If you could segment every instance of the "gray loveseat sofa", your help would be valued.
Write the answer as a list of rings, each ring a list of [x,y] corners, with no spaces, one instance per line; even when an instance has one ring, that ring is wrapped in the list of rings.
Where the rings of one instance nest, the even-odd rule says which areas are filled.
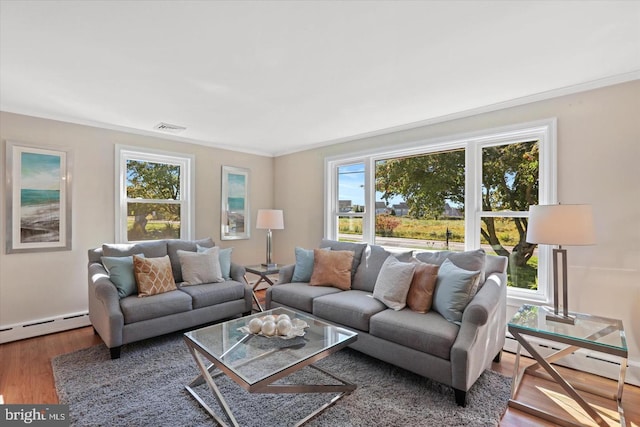
[[[186,286],[180,286],[183,280],[178,250],[196,252],[197,245],[207,248],[213,247],[214,243],[210,238],[196,241],[174,240],[151,241],[133,244],[106,244],[88,251],[88,286],[89,316],[94,329],[110,350],[111,358],[120,358],[121,346],[125,344],[209,323],[243,314],[249,314],[252,309],[252,294],[251,289],[244,280],[244,267],[230,263],[229,278],[222,283],[209,283]],[[169,257],[174,280],[177,286],[176,290],[139,298],[136,294],[122,297],[102,261],[102,257],[127,257],[140,254],[147,258]]]
[[[308,283],[292,282],[295,265],[288,265],[281,269],[278,283],[267,290],[266,303],[267,308],[282,306],[310,313],[327,321],[347,327],[358,333],[358,340],[350,345],[353,349],[450,386],[454,389],[456,402],[462,406],[466,406],[467,392],[492,361],[499,362],[505,339],[506,317],[506,281],[507,257],[486,256],[482,250],[461,253],[447,252],[432,252],[416,253],[415,258],[426,263],[440,265],[447,259],[463,269],[471,265],[482,265],[478,290],[463,311],[461,321],[452,323],[434,309],[423,314],[407,308],[393,310],[373,297],[374,286],[383,263],[390,254],[380,246],[323,240],[320,247],[325,249],[354,251],[352,285],[350,290],[341,290],[331,286],[312,286]]]

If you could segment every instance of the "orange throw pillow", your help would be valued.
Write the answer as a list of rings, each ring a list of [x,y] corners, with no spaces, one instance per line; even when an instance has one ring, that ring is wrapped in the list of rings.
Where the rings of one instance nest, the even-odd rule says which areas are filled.
[[[313,272],[309,283],[313,286],[330,286],[345,290],[351,289],[351,271],[354,254],[354,251],[330,250],[314,249],[314,261]]]
[[[176,289],[175,281],[172,272],[170,260],[168,255],[158,258],[145,258],[133,255],[134,273],[138,290],[138,297],[143,297],[171,291]]]
[[[421,313],[426,313],[431,309],[439,266],[425,263],[415,260],[416,266],[411,284],[407,295],[406,304],[412,310]]]

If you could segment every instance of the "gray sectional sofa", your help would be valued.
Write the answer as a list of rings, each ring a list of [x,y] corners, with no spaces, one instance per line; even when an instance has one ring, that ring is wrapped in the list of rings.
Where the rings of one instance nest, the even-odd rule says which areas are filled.
[[[111,358],[120,358],[121,345],[201,325],[236,316],[250,313],[252,309],[252,290],[243,279],[245,273],[244,268],[230,262],[229,277],[221,283],[208,283],[186,286],[180,286],[183,280],[178,250],[196,252],[198,245],[203,248],[211,248],[215,244],[210,238],[196,241],[172,240],[151,241],[133,244],[106,244],[88,251],[88,280],[89,316],[94,329],[110,350]],[[140,297],[135,294],[123,296],[112,280],[102,261],[102,257],[127,257],[141,254],[148,258],[158,258],[168,255],[171,263],[171,268],[177,289],[155,295]]]
[[[407,308],[392,310],[372,296],[381,267],[390,253],[380,246],[323,240],[319,247],[334,250],[349,250],[354,252],[352,285],[350,290],[342,290],[332,286],[312,286],[308,283],[292,282],[296,265],[288,265],[281,269],[278,283],[267,290],[266,307],[271,308],[282,306],[310,313],[327,321],[347,327],[358,333],[358,339],[351,347],[366,354],[450,386],[454,389],[456,402],[462,406],[466,406],[467,392],[492,361],[499,361],[505,339],[506,317],[506,283],[507,257],[486,256],[482,250],[459,253],[449,252],[426,252],[414,254],[416,259],[429,264],[442,265],[446,258],[462,269],[480,266],[478,290],[464,309],[461,320],[457,322],[448,320],[436,310],[420,313]],[[409,261],[411,253],[398,256],[401,261]],[[440,275],[436,285],[440,287]]]

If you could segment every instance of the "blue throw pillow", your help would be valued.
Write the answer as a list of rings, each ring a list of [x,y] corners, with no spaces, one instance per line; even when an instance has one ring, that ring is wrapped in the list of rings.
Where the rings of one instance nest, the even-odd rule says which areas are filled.
[[[313,272],[314,260],[314,253],[313,249],[309,250],[297,247],[295,249],[295,254],[296,262],[294,267],[293,276],[291,280],[293,282],[304,282],[306,283],[310,282],[311,276]]]
[[[456,323],[461,321],[464,309],[471,300],[477,291],[480,278],[481,271],[469,271],[458,267],[447,258],[442,263],[438,271],[437,278],[432,307],[436,311],[448,320]]]
[[[109,278],[116,287],[118,291],[118,297],[123,298],[137,293],[137,286],[134,274],[133,256],[115,257],[102,256],[101,261],[109,274]],[[143,254],[139,254],[140,258],[145,256]]]
[[[231,280],[230,274],[231,266],[231,257],[233,248],[224,248],[226,249],[219,248],[219,261],[223,278],[226,280]],[[211,248],[201,246],[197,244],[197,253],[204,253]]]

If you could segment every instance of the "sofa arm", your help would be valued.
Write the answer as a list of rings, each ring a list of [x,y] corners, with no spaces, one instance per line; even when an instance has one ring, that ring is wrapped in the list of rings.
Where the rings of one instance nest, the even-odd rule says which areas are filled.
[[[122,333],[124,325],[124,317],[120,307],[120,300],[116,287],[109,279],[109,274],[101,263],[90,263],[88,269],[88,286],[89,314],[92,325],[109,348],[122,346]]]
[[[293,277],[293,275],[295,264],[290,264],[284,266],[279,269],[279,274],[278,283],[282,284],[285,283],[291,283],[291,281]]]
[[[452,374],[452,386],[457,389],[466,391],[490,364],[493,359],[501,350],[504,344],[506,332],[506,273],[494,273],[489,276],[480,290],[465,309],[457,338],[451,350]]]
[[[245,276],[246,272],[245,267],[238,264],[236,264],[232,262],[231,264],[230,275],[231,279],[238,282],[245,283]]]

